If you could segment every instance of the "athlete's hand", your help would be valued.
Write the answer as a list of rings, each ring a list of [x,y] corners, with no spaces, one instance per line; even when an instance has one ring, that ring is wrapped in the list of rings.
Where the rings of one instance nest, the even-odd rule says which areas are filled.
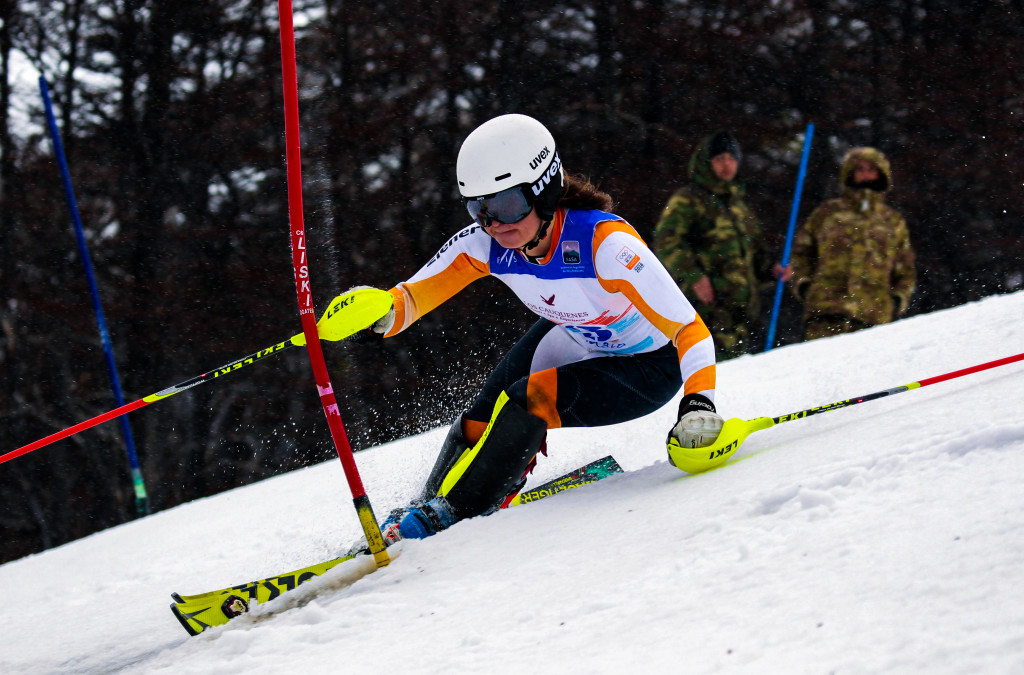
[[[389,331],[393,324],[395,319],[395,311],[393,305],[386,314],[369,326],[354,333],[345,339],[346,342],[357,344],[368,344],[378,342],[383,338],[383,335]],[[349,292],[360,289],[369,287],[353,287]]]
[[[679,415],[678,421],[669,434],[669,443],[674,439],[681,447],[688,448],[706,447],[714,443],[720,434],[724,421],[722,417],[717,414],[714,404],[705,396],[698,394],[691,394],[684,397],[680,402]]]

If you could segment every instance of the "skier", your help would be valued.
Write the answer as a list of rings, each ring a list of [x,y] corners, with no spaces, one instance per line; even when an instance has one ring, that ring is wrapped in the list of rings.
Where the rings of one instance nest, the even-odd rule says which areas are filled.
[[[502,359],[471,406],[452,424],[419,498],[407,507],[395,509],[380,526],[386,543],[430,536],[459,520],[489,513],[508,503],[522,489],[539,453],[544,453],[548,428],[609,425],[631,420],[656,411],[683,389],[677,422],[668,434],[685,447],[709,446],[721,431],[722,419],[715,410],[715,351],[709,331],[662,264],[628,223],[610,212],[613,200],[584,177],[565,174],[552,134],[539,121],[521,114],[507,114],[486,121],[467,137],[458,154],[456,170],[460,193],[473,223],[456,234],[412,277],[389,290],[395,301],[389,313],[364,331],[364,335],[395,336],[475,280],[490,275],[502,280],[539,319]],[[353,552],[367,548],[364,540],[353,547]]]

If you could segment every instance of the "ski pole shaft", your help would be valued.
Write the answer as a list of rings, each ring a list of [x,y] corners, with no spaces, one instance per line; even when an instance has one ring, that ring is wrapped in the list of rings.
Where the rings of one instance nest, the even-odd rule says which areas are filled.
[[[777,424],[848,407],[861,403],[946,381],[993,368],[1024,360],[1024,353],[1022,353],[933,377],[873,393],[777,417],[771,418],[773,422]]]
[[[750,434],[782,423],[844,408],[861,403],[877,399],[1017,362],[1024,361],[1024,353],[1022,353],[925,379],[889,389],[776,417],[761,417],[750,420],[733,418],[726,421],[718,438],[711,446],[699,448],[683,448],[671,438],[668,447],[669,458],[673,465],[688,473],[700,473],[719,466],[730,458]]]
[[[289,202],[290,236],[297,297],[301,322],[312,369],[332,438],[347,479],[356,511],[370,550],[378,567],[387,565],[390,561],[377,521],[361,480],[340,414],[321,348],[313,307],[302,205],[301,149],[299,117],[297,72],[292,3],[288,0],[278,0],[279,24],[281,46],[285,124],[287,189]]]
[[[814,131],[814,124],[810,123],[806,130],[794,197],[791,208],[790,216],[781,264],[783,268],[788,266],[803,187]],[[773,305],[767,334],[765,351],[771,350],[774,345],[777,320],[785,282],[781,278],[777,279]]]
[[[263,359],[288,347],[302,344],[295,335],[291,341],[282,342],[178,384],[96,416],[0,456],[1,464],[90,428],[186,390],[193,387],[236,371]]]
[[[292,346],[302,346],[306,344],[306,334],[300,333],[287,340],[274,345],[193,378],[97,416],[0,456],[0,464],[92,427],[193,387],[239,370]],[[333,300],[316,326],[319,339],[331,341],[339,341],[370,325],[388,313],[393,303],[392,297],[387,291],[371,288],[358,288],[338,296]]]

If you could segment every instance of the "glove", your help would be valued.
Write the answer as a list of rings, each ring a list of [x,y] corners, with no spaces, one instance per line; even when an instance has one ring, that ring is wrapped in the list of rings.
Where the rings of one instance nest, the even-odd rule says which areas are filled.
[[[698,394],[691,394],[684,397],[680,403],[678,421],[669,434],[667,441],[670,445],[674,441],[680,446],[686,448],[706,447],[714,443],[721,432],[724,421],[722,417],[717,414],[714,404],[705,396]]]
[[[394,321],[395,315],[393,307],[385,316],[375,322],[370,326],[354,333],[344,341],[360,345],[372,344],[379,342],[383,339],[384,334],[390,329]]]
[[[384,334],[390,330],[395,320],[395,311],[393,306],[387,314],[382,317],[369,326],[352,334],[344,340],[354,344],[363,345],[376,343],[382,340]],[[353,287],[349,292],[362,288],[366,287]]]

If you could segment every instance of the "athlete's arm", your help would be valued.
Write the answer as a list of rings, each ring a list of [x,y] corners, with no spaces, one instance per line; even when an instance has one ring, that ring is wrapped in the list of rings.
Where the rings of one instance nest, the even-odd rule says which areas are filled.
[[[595,227],[594,248],[594,259],[598,280],[608,292],[622,292],[646,318],[676,346],[685,394],[701,394],[713,401],[716,381],[714,345],[710,332],[663,265],[631,226],[623,221],[604,221]]]
[[[473,281],[489,274],[488,256],[491,239],[478,225],[471,225],[453,236],[413,277],[389,290],[394,298],[395,320],[385,337],[390,337],[404,330],[417,320],[455,295]]]

